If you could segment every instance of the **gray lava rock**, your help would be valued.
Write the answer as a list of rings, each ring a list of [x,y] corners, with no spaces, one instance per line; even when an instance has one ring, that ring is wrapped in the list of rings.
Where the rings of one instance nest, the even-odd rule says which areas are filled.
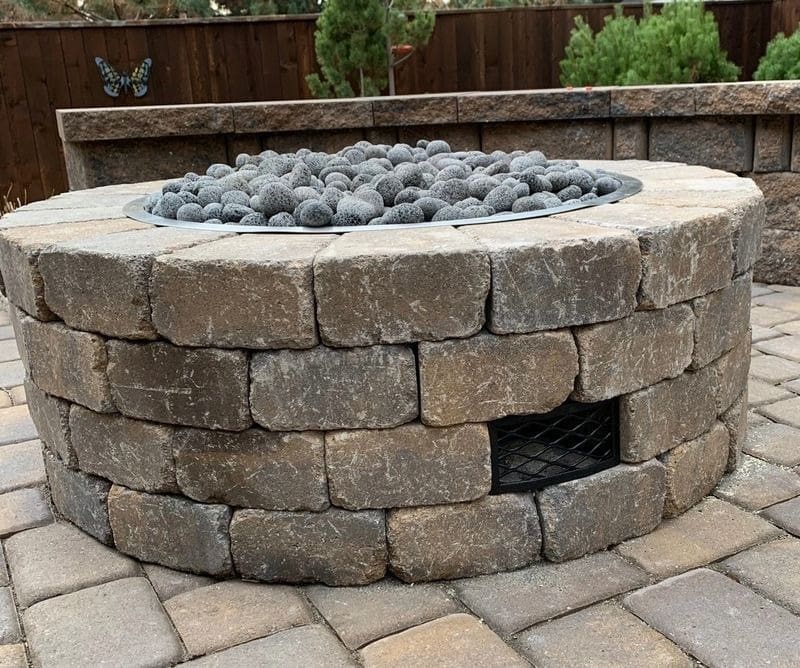
[[[335,212],[326,204],[318,200],[307,200],[300,203],[294,213],[295,218],[300,226],[319,227],[329,225]]]
[[[409,187],[403,189],[396,197],[394,201],[394,206],[404,203],[413,203],[418,199],[425,196],[421,194],[423,190],[417,187]]]
[[[450,204],[454,204],[459,201],[465,199],[469,194],[468,186],[466,182],[458,179],[449,179],[449,180],[435,183],[431,186],[430,190],[433,196],[437,197],[446,201]]]
[[[597,194],[593,193],[594,192],[590,192],[585,194],[580,197],[580,201],[585,202],[594,200],[598,198]]]
[[[426,152],[428,156],[433,156],[438,154],[451,153],[451,148],[449,144],[445,141],[441,140],[435,140],[430,142],[424,147]]]
[[[384,205],[388,207],[393,205],[397,196],[404,188],[402,181],[394,174],[382,176],[375,182],[375,189],[383,196]]]
[[[530,189],[527,183],[518,183],[512,187],[512,189],[516,198],[525,197],[530,194]]]
[[[330,187],[325,189],[321,195],[320,200],[335,211],[337,208],[339,201],[344,197],[344,193],[342,191],[332,187]]]
[[[436,212],[450,205],[445,201],[434,197],[421,197],[413,203],[422,210],[426,221],[431,221]]]
[[[468,176],[466,167],[461,162],[456,162],[455,164],[451,164],[444,167],[438,173],[435,178],[436,181],[445,181],[454,178],[463,180]]]
[[[484,200],[484,204],[490,206],[497,212],[510,211],[516,198],[513,190],[507,186],[502,185],[497,187],[487,194]]]
[[[583,194],[591,192],[594,187],[594,178],[589,173],[582,169],[578,168],[567,171],[566,175],[570,185],[578,186]]]
[[[387,151],[386,156],[394,166],[407,162],[414,162],[414,157],[410,149],[400,145],[396,145]]]
[[[366,202],[372,206],[374,213],[370,218],[382,215],[384,212],[384,200],[380,193],[373,189],[365,186],[354,193],[353,196]]]
[[[302,186],[294,189],[293,191],[299,202],[310,200],[316,200],[320,198],[320,193],[316,191],[313,187],[307,186]]]
[[[245,192],[237,190],[229,190],[231,191],[223,192],[219,201],[220,201],[223,206],[230,204],[238,204],[244,206],[250,206],[250,197]]]
[[[502,184],[498,180],[492,177],[482,175],[477,178],[468,181],[468,195],[482,201],[492,190]]]
[[[474,206],[478,206],[482,204],[482,200],[475,197],[469,197],[465,199],[455,203],[456,208],[465,209]]]
[[[483,204],[485,205],[479,205],[468,207],[462,210],[465,218],[482,218],[492,216],[497,213],[493,207]]]
[[[260,189],[258,195],[261,199],[259,212],[262,213],[269,218],[277,213],[284,212],[292,213],[299,203],[296,195],[288,186],[281,182],[273,182],[265,185]]]
[[[221,203],[214,202],[207,205],[203,208],[208,223],[208,219],[221,219],[223,207]]]
[[[166,183],[162,186],[162,194],[171,193],[177,193],[181,191],[183,187],[187,183],[183,180],[179,180],[175,181],[171,181]]]
[[[196,203],[187,203],[180,207],[177,212],[176,215],[177,220],[191,222],[203,222],[207,219],[203,207]]]
[[[268,222],[267,218],[261,213],[255,212],[246,215],[241,218],[239,222],[240,225],[253,226],[266,226]]]
[[[152,211],[153,215],[160,216],[165,218],[176,219],[177,212],[185,203],[181,197],[175,193],[171,192],[168,192],[163,194],[163,195],[159,201],[154,207]]]
[[[423,173],[419,165],[414,163],[401,163],[395,169],[395,176],[398,177],[405,187],[415,186],[419,187],[423,185]]]
[[[209,166],[206,171],[206,174],[215,178],[219,179],[230,174],[234,172],[233,168],[228,165],[219,163],[216,163]]]
[[[238,223],[244,216],[255,212],[250,207],[237,204],[228,204],[223,206],[221,218],[224,223]]]
[[[298,162],[289,174],[284,177],[286,180],[289,187],[293,189],[305,186],[310,186],[312,177],[312,173],[309,167],[303,162]]]
[[[557,193],[557,196],[561,202],[565,202],[569,200],[578,199],[583,195],[579,186],[574,185],[570,185],[565,188],[561,190]]]
[[[448,206],[437,211],[432,220],[437,222],[441,221],[458,220],[466,218],[464,210],[453,206]]]
[[[292,227],[297,225],[292,214],[285,212],[281,212],[272,216],[268,220],[268,225],[274,227]]]
[[[209,204],[221,202],[221,199],[224,192],[220,187],[215,185],[211,186],[206,186],[200,189],[197,194],[198,202],[200,205],[204,207]]]
[[[546,175],[551,184],[551,192],[559,192],[571,184],[565,172],[553,171]]]
[[[383,215],[382,219],[384,224],[412,224],[425,222],[425,215],[421,207],[416,204],[404,203],[391,208]]]
[[[361,199],[351,196],[345,196],[338,202],[336,213],[347,217],[348,220],[360,221],[361,222],[338,223],[332,223],[335,224],[362,225],[381,214],[376,214],[375,209],[373,205]]]
[[[621,182],[616,178],[608,176],[602,176],[596,181],[595,185],[597,193],[600,196],[606,195],[614,192],[621,187]]]
[[[345,227],[360,226],[367,224],[368,221],[361,217],[348,212],[338,212],[331,218],[331,226],[341,226]]]

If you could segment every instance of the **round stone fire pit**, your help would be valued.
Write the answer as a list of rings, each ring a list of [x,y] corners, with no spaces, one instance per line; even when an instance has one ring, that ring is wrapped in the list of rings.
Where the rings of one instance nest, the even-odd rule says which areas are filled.
[[[751,181],[704,168],[660,163],[584,163],[641,180],[643,191],[620,202],[531,220],[311,235],[256,234],[154,227],[120,216],[122,203],[153,186],[100,188],[55,198],[50,209],[20,211],[1,220],[0,266],[25,367],[28,402],[43,443],[54,504],[64,517],[121,552],[179,570],[276,582],[368,583],[391,572],[407,582],[456,578],[519,568],[539,559],[566,561],[646,533],[697,503],[736,462],[745,430],[751,272],[764,218],[763,197]]]

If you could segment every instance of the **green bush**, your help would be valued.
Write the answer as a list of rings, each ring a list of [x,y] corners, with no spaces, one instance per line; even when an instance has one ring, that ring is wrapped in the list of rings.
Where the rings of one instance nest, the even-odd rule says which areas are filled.
[[[769,80],[800,79],[800,27],[793,34],[788,37],[781,33],[768,43],[766,51],[762,57],[754,74],[754,80]]]
[[[664,6],[658,15],[646,4],[641,21],[622,15],[622,6],[616,6],[614,16],[606,16],[603,29],[595,35],[581,16],[577,17],[564,58],[560,63],[562,85],[582,86],[603,85],[663,84],[732,81],[737,79],[740,69],[727,59],[727,54],[720,47],[719,32],[714,16],[695,0],[679,0]]]

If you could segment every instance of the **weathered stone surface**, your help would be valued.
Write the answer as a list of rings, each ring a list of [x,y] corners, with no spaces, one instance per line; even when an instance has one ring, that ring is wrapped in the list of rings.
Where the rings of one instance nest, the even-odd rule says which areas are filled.
[[[191,656],[201,655],[224,649],[292,627],[313,622],[313,617],[310,607],[300,592],[293,588],[281,586],[268,586],[235,581],[227,581],[193,590],[171,598],[164,606]]]
[[[729,434],[723,423],[716,423],[710,431],[667,452],[662,458],[666,471],[666,496],[664,508],[664,517],[674,517],[697,503],[711,491],[723,475],[727,467],[729,452]]]
[[[274,582],[278,581],[297,582],[319,581],[331,585],[361,585],[380,579],[385,574],[387,558],[385,515],[380,511],[351,512],[335,508],[319,513],[270,511],[245,509],[235,512],[230,527],[232,553],[238,571],[245,578]]]
[[[558,564],[543,561],[526,569],[457,581],[453,585],[463,602],[500,634],[514,634],[534,624],[611,597],[646,584],[649,580],[645,573],[611,552],[601,552],[583,558]]]
[[[0,645],[0,668],[28,668],[28,663],[25,650],[25,646],[21,643],[17,644]]]
[[[759,409],[761,413],[774,421],[782,423],[793,427],[800,428],[800,397],[786,399],[767,405],[763,406]]]
[[[636,294],[641,276],[641,259],[637,239],[628,231],[565,222],[554,225],[546,219],[483,225],[465,229],[488,251],[491,262],[492,290],[489,311],[489,329],[496,334],[523,333],[617,319],[632,313],[636,307]]]
[[[650,625],[684,648],[706,666],[753,666],[760,665],[791,666],[800,663],[800,620],[794,615],[721,574],[705,569],[699,569],[632,593],[624,599],[625,606]]]
[[[490,442],[487,427],[481,424],[468,424],[442,428],[431,428],[418,423],[412,423],[388,430],[363,430],[331,432],[325,437],[325,455],[331,501],[334,505],[354,510],[366,508],[390,508],[451,503],[474,500],[487,494],[491,486]]]
[[[110,482],[67,468],[56,456],[45,452],[45,462],[53,504],[62,516],[102,542],[109,544],[113,541],[108,517],[107,500],[110,487]]]
[[[470,503],[391,510],[387,517],[387,535],[389,543],[389,558],[391,571],[406,582],[458,578],[523,567],[538,559],[542,540],[535,504],[531,495],[503,494],[484,498]]]
[[[787,389],[760,381],[754,378],[749,378],[748,383],[749,406],[753,407],[757,407],[785,399],[789,399],[795,396]]]
[[[8,584],[9,580],[8,575],[5,559],[4,553],[0,552],[0,586],[4,586]]]
[[[490,264],[485,252],[468,236],[450,227],[439,228],[399,230],[387,235],[370,232],[355,232],[341,236],[318,254],[314,262],[314,283],[320,332],[323,342],[329,345],[351,347],[387,343],[397,343],[471,336],[480,330],[484,322],[485,303],[490,283]]]
[[[666,577],[713,562],[753,545],[781,535],[781,531],[760,518],[714,497],[709,497],[679,517],[665,521],[650,534],[625,542],[617,548],[618,552],[657,577]]]
[[[649,532],[659,524],[664,506],[665,482],[664,468],[656,459],[636,466],[620,465],[587,477],[551,486],[536,493],[544,544],[543,555],[551,561],[564,561],[606,548],[629,538]]]
[[[693,344],[693,316],[690,308],[684,305],[678,305],[663,310],[638,312],[621,320],[578,328],[574,332],[580,360],[580,374],[576,382],[575,399],[586,402],[598,401],[634,391],[666,379],[678,376],[690,364]]]
[[[754,274],[755,280],[788,285],[800,284],[800,241],[800,232],[785,230],[764,229],[762,240],[762,254],[755,265]]]
[[[19,642],[22,638],[14,600],[11,591],[10,587],[0,587],[0,646],[7,644]]]
[[[388,668],[392,666],[436,666],[440,668],[460,668],[466,665],[479,665],[486,668],[527,668],[528,664],[497,636],[479,621],[470,615],[459,613],[438,619],[377,641],[361,650],[360,656],[365,668]]]
[[[519,635],[520,652],[538,666],[547,666],[551,668],[579,668],[596,665],[637,666],[657,666],[665,668],[692,668],[692,662],[678,647],[633,615],[612,604],[607,603],[594,606],[533,628]]]
[[[98,220],[71,223],[63,222],[65,212],[58,212],[60,224],[52,224],[39,227],[21,227],[17,229],[5,229],[0,236],[0,266],[2,270],[5,293],[10,302],[40,320],[51,320],[56,318],[45,302],[43,281],[38,264],[39,253],[51,244],[72,239],[86,238],[145,227],[143,224],[121,218],[116,220]],[[104,212],[100,218],[107,218],[108,213]]]
[[[794,498],[766,509],[761,514],[773,523],[800,538],[800,498]]]
[[[728,432],[729,438],[729,447],[726,471],[730,472],[736,469],[741,459],[742,448],[747,436],[748,420],[747,416],[748,402],[748,396],[746,390],[731,406],[726,412],[721,415],[719,419],[724,425]]]
[[[800,495],[800,476],[783,468],[746,455],[737,470],[721,480],[714,493],[718,497],[729,501],[749,510],[758,510]]]
[[[37,434],[36,428],[32,420],[29,412],[27,406],[22,405],[0,409],[0,446],[12,443],[24,442],[36,438]]]
[[[685,86],[669,85],[661,86],[635,86],[615,87],[611,92],[611,102],[610,109],[612,116],[652,117],[663,116],[693,116],[695,112],[695,92],[693,88]]]
[[[160,227],[143,230],[135,230],[92,239],[86,239],[55,244],[42,251],[39,257],[39,269],[44,280],[45,299],[49,307],[70,327],[123,338],[136,339],[153,339],[157,336],[151,320],[149,292],[150,275],[154,258],[158,255],[222,237],[223,233]]]
[[[649,159],[697,164],[734,172],[751,171],[753,162],[753,142],[752,121],[745,117],[736,117],[732,116],[689,119],[652,119],[650,126]]]
[[[41,666],[95,666],[102,665],[157,666],[170,665],[182,660],[183,650],[166,614],[147,580],[143,578],[128,578],[76,592],[38,603],[25,612],[23,619],[33,665]]]
[[[620,458],[627,462],[639,462],[648,460],[686,441],[694,438],[711,428],[717,414],[714,390],[714,377],[709,368],[695,372],[687,372],[674,379],[664,381],[636,392],[623,396],[620,401]]]
[[[336,237],[329,235],[242,235],[159,256],[153,266],[150,297],[152,302],[154,325],[160,334],[179,345],[257,348],[306,348],[316,344],[312,264],[315,254]],[[198,286],[202,286],[202,299],[198,301]]]
[[[104,340],[96,335],[73,330],[60,323],[43,323],[27,316],[18,314],[19,329],[18,334],[26,353],[28,371],[33,382],[46,393],[81,404],[98,412],[110,412],[114,410],[108,379],[106,375],[107,355]]]
[[[748,371],[750,363],[750,337],[748,333],[728,352],[712,363],[709,367],[714,378],[716,404],[718,414],[725,413],[748,386]]]
[[[44,493],[41,488],[26,488],[0,494],[0,539],[24,530],[48,524],[53,521],[53,516]]]
[[[648,144],[648,133],[646,121],[638,119],[632,120],[615,118],[613,129],[613,156],[614,160],[635,159],[647,160]]]
[[[108,511],[117,549],[136,558],[174,568],[218,576],[230,573],[232,566],[228,533],[231,511],[227,506],[194,503],[179,497],[141,493],[114,485],[108,495]]]
[[[734,281],[729,287],[694,300],[692,306],[695,316],[695,330],[694,335],[695,345],[692,360],[692,368],[699,368],[705,366],[732,348],[749,329],[750,294],[751,276],[746,275]]]
[[[793,82],[771,82],[751,81],[745,82],[720,84],[700,84],[693,86],[696,92],[696,110],[698,114],[771,114],[790,113],[798,99],[798,89]]]
[[[0,494],[26,487],[32,487],[45,484],[46,477],[42,455],[42,447],[40,441],[28,441],[23,443],[11,444],[0,447]]]
[[[582,120],[580,121],[553,121],[487,124],[482,126],[482,150],[489,153],[495,150],[540,150],[553,159],[610,159],[612,155],[612,125],[610,120]]]
[[[767,354],[777,355],[790,360],[796,361],[800,361],[800,336],[784,336],[761,342],[757,345],[757,349]]]
[[[117,414],[100,414],[75,405],[70,412],[69,424],[71,436],[79,467],[82,471],[102,477],[121,485],[148,492],[177,491],[172,450],[174,429],[168,426],[131,419]]]
[[[306,351],[287,350],[259,353],[252,356],[250,374],[251,380],[250,401],[253,417],[257,423],[271,430],[290,430],[393,427],[413,420],[418,415],[415,360],[411,349],[404,346],[376,346],[365,348],[341,350],[319,347]]]
[[[190,429],[180,429],[176,436],[174,453],[178,484],[182,492],[191,498],[206,503],[223,503],[235,506],[276,510],[323,510],[329,506],[325,470],[323,434],[316,432],[271,433],[260,429],[251,429],[237,433]]]
[[[25,365],[19,360],[10,360],[12,361],[0,362],[0,387],[6,389],[10,389],[11,387],[20,385],[24,381],[25,375]]]
[[[782,466],[791,467],[800,465],[800,430],[784,425],[768,422],[757,426],[751,425],[743,448],[746,453]]]
[[[773,292],[773,293],[756,297],[753,301],[754,304],[762,305],[795,314],[800,318],[800,300],[798,300],[796,295],[786,292]]]
[[[345,128],[361,128],[373,126],[372,107],[370,100],[333,100],[329,101],[298,100],[289,102],[264,102],[242,103],[231,105],[233,111],[236,133],[284,132],[298,130],[311,130]]]
[[[750,375],[773,384],[777,384],[800,377],[800,364],[772,355],[760,355],[751,361],[750,370]],[[773,330],[773,334],[780,336],[780,333]],[[754,335],[753,342],[756,342]]]
[[[178,571],[154,564],[141,564],[146,575],[161,601],[166,601],[173,597],[188,591],[209,585],[214,584],[214,579],[207,577]]]
[[[495,122],[549,120],[559,120],[571,118],[584,118],[588,119],[607,116],[611,96],[608,90],[588,89],[535,90],[522,92],[477,92],[458,95],[458,122]]]
[[[451,95],[428,95],[410,96],[406,95],[372,100],[372,108],[375,126],[424,125],[458,122],[458,99]]]
[[[73,467],[78,463],[72,446],[69,428],[69,417],[70,403],[49,395],[41,391],[29,378],[25,383],[25,391],[29,412],[38,432],[39,438],[69,466]]]
[[[486,421],[513,414],[544,413],[563,403],[571,391],[578,371],[578,363],[574,339],[568,331],[500,336],[484,333],[466,340],[435,343],[421,343],[419,347],[419,367],[422,421],[426,424],[439,426]]]
[[[306,588],[305,593],[349,649],[354,650],[374,640],[451,613],[460,612],[460,604],[450,598],[440,586],[431,584],[406,585],[388,578],[364,587],[339,587],[313,586]]]
[[[401,126],[397,127],[397,137],[396,141],[405,142],[412,145],[421,137],[435,137],[448,143],[453,151],[483,150],[482,145],[482,124],[460,124],[417,125]]]
[[[108,343],[108,377],[116,404],[123,414],[136,418],[215,429],[242,430],[251,425],[247,396],[248,390],[247,354],[242,351],[211,349],[186,349],[163,343],[136,344],[113,340]]]
[[[795,313],[789,312],[775,308],[754,305],[751,311],[751,322],[755,325],[767,328],[771,328],[777,325],[788,324],[797,317]],[[773,336],[764,338],[775,338],[780,336],[780,332],[773,331]]]
[[[754,159],[753,170],[757,172],[779,172],[788,171],[790,167],[792,135],[792,122],[790,116],[760,116],[755,121]]]
[[[53,524],[17,534],[6,541],[5,547],[19,605],[23,609],[43,600],[118,579],[137,576],[142,573],[137,563],[108,547],[97,542],[78,529],[68,524]]]

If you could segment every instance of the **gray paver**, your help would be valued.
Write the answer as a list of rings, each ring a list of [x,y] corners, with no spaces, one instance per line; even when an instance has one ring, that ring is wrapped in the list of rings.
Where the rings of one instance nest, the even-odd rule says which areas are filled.
[[[749,510],[758,510],[791,498],[800,495],[800,477],[791,471],[750,456],[744,456],[736,470],[722,479],[714,491],[714,495]]]
[[[784,336],[782,337],[760,342],[756,346],[757,349],[767,354],[776,355],[793,361],[800,362],[800,336]]]
[[[4,552],[0,544],[0,586],[4,586],[8,584],[9,580],[8,575]]]
[[[31,487],[44,484],[46,477],[40,442],[36,441],[23,442],[0,447],[0,493],[11,491],[25,487]]]
[[[0,537],[5,537],[24,530],[48,524],[53,521],[53,516],[43,492],[41,488],[24,488],[0,495]]]
[[[22,384],[25,377],[25,369],[21,360],[8,361],[0,362],[0,387],[5,388],[11,388]]]
[[[0,590],[0,645],[14,643],[18,642],[21,638],[21,633],[15,605],[10,587],[2,587]]]
[[[23,621],[33,664],[45,668],[58,668],[106,665],[131,667],[160,666],[177,662],[183,657],[183,650],[177,637],[149,582],[143,578],[129,578],[93,587],[38,603],[23,613]]]
[[[763,406],[778,401],[793,397],[792,392],[752,377],[748,379],[748,402],[749,406]]]
[[[632,612],[711,668],[751,668],[755,666],[770,666],[776,668],[793,668],[800,664],[800,619],[789,612],[721,574],[705,569],[700,569],[673,578],[631,594],[624,599],[624,603]]]
[[[289,586],[255,584],[237,581],[228,581],[189,591],[172,598],[165,603],[166,610],[179,633],[190,655],[197,656],[220,650],[299,625],[311,623],[314,619],[311,610],[299,590]]]
[[[38,436],[37,431],[26,405],[8,407],[0,410],[0,446],[17,442],[35,440]]]
[[[789,335],[800,335],[800,320],[793,320],[793,321],[776,325],[774,329],[781,333]]]
[[[772,355],[765,354],[752,359],[750,367],[750,375],[754,376],[769,383],[777,384],[800,377],[800,364],[783,358]]]
[[[761,512],[761,514],[772,522],[790,533],[800,537],[800,497],[795,498],[773,506]]]
[[[14,337],[13,327],[9,324],[7,325],[0,326],[0,340],[13,339]]]
[[[760,412],[775,421],[791,426],[800,428],[800,397],[795,397],[760,407]]]
[[[72,525],[64,524],[53,524],[20,533],[8,539],[5,544],[9,567],[20,607],[25,608],[45,599],[83,589],[114,580],[138,576],[142,571],[137,563],[92,538]]]
[[[742,450],[746,453],[775,464],[790,467],[800,465],[800,430],[784,425],[772,423],[763,418],[764,422],[754,426],[752,419],[748,419],[749,427],[747,437]]]
[[[166,601],[173,597],[188,591],[215,583],[212,578],[174,570],[154,564],[142,564],[147,576],[161,601]]]
[[[307,595],[348,648],[356,649],[376,639],[460,610],[461,606],[447,596],[443,589],[437,585],[425,584],[410,586],[402,584],[395,580],[387,579],[364,587],[339,587],[311,586],[305,589]]]
[[[27,399],[24,385],[19,385],[6,390],[11,398],[12,402],[14,406],[25,404],[27,403]]]
[[[798,313],[800,310],[800,300],[798,300],[796,295],[778,292],[767,295],[760,295],[754,298],[753,302],[758,305],[786,311],[790,313]]]
[[[756,325],[769,328],[779,324],[788,322],[797,318],[797,314],[765,306],[755,306],[751,311],[751,322]]]
[[[618,666],[672,668],[691,668],[692,662],[680,649],[662,635],[649,627],[633,615],[614,604],[603,603],[534,627],[519,636],[518,643],[519,651],[540,668],[581,668],[601,666]]]
[[[0,340],[0,362],[7,362],[17,360],[20,358],[19,352],[16,341],[12,338],[7,340]]]
[[[536,623],[547,620],[570,610],[604,600],[647,583],[648,579],[645,573],[612,553],[602,552],[582,558],[558,564],[540,563],[523,570],[455,581],[454,587],[462,601],[495,630],[503,634],[515,633]]]
[[[774,329],[753,324],[752,327],[752,339],[753,343],[778,337],[782,335],[782,334]]]
[[[27,668],[28,666],[24,645],[20,644],[0,645],[0,668]]]

